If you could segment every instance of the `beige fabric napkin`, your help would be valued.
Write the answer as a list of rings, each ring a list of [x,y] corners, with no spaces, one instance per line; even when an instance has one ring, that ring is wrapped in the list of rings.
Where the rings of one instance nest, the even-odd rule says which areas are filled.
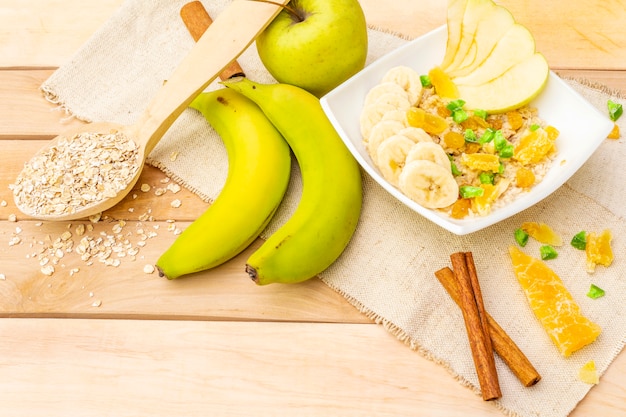
[[[353,240],[342,257],[321,276],[322,281],[340,293],[369,317],[382,324],[410,347],[447,368],[460,382],[478,392],[478,384],[461,314],[434,276],[434,271],[449,264],[449,254],[456,251],[473,251],[487,309],[529,357],[543,378],[535,387],[524,388],[498,357],[497,364],[503,398],[492,403],[508,415],[524,417],[565,417],[592,387],[577,380],[578,369],[587,361],[594,360],[600,372],[604,372],[624,346],[626,335],[626,257],[626,225],[622,220],[626,214],[623,197],[626,186],[622,164],[626,157],[624,139],[607,140],[575,176],[550,197],[518,215],[485,230],[466,236],[457,236],[447,232],[404,207],[364,173],[365,198],[361,221]],[[177,14],[186,0],[127,0],[75,55],[41,86],[44,96],[65,109],[70,116],[89,121],[104,120],[131,124],[194,43]],[[580,230],[597,231],[609,228],[614,234],[615,263],[610,268],[599,267],[593,276],[585,272],[584,253],[566,245],[560,249],[558,258],[550,261],[550,266],[559,273],[586,315],[603,327],[603,333],[595,343],[566,359],[561,357],[532,314],[511,269],[507,248],[514,243],[512,231],[524,221],[548,222],[567,241]],[[206,200],[211,200],[218,195],[226,175],[226,154],[219,138],[196,111],[186,110],[149,157],[149,162]],[[403,38],[373,29],[369,30],[370,40],[369,63],[406,42]],[[600,87],[568,79],[569,84],[603,112],[609,98],[623,102],[624,98]],[[299,172],[296,163],[288,195],[275,219],[265,232],[265,237],[282,224],[296,206],[300,192]],[[249,78],[262,82],[275,82],[264,69],[253,45],[238,59]],[[206,0],[202,3],[215,19],[229,0]],[[585,296],[592,282],[606,290],[606,296],[595,301]],[[528,254],[538,255],[538,245],[533,241],[524,249]],[[621,121],[621,132],[626,132],[626,115]],[[209,89],[219,88],[214,82]]]

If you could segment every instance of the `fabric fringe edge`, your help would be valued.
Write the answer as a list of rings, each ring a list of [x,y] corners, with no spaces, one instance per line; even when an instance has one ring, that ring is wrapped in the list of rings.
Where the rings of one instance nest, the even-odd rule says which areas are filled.
[[[415,39],[412,37],[410,37],[401,33],[390,30],[386,28],[382,28],[374,25],[369,25],[368,23],[368,29],[379,32],[385,34],[391,35],[404,40],[409,41]]]
[[[59,121],[62,123],[66,123],[74,119],[84,122],[89,123],[93,121],[90,119],[76,115],[71,108],[67,106],[67,104],[59,99],[58,95],[54,92],[52,88],[45,84],[40,86],[40,90],[45,100],[54,105],[53,110],[58,111],[62,111],[66,116]]]
[[[424,348],[407,334],[404,330],[395,324],[369,309],[354,297],[346,293],[328,281],[321,275],[319,277],[322,282],[340,295],[375,324],[380,325],[387,331],[412,350],[416,352],[426,359],[444,368],[462,386],[468,388],[477,396],[481,397],[481,389],[456,372],[452,368],[448,363],[438,358],[428,350]],[[500,411],[508,417],[521,417],[518,413],[505,407],[499,400],[489,401]]]

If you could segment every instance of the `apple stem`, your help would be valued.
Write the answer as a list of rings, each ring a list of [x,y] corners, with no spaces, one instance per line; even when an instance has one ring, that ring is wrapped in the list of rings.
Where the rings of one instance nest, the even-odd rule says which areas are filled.
[[[296,10],[292,8],[287,5],[282,4],[269,0],[251,0],[254,1],[271,4],[276,5],[281,7],[290,14],[293,18],[299,22],[302,22],[304,19],[298,14]]]

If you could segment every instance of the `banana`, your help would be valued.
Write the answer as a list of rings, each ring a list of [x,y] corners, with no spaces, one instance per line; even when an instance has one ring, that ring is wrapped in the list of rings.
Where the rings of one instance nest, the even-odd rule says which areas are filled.
[[[345,249],[354,234],[360,216],[362,203],[362,183],[360,167],[343,142],[324,112],[318,98],[300,88],[286,84],[259,84],[244,78],[234,78],[221,83],[241,93],[257,103],[267,117],[282,134],[294,153],[302,174],[302,195],[298,206],[287,222],[271,235],[247,260],[246,270],[253,281],[260,285],[272,283],[296,283],[315,277],[335,262]]]
[[[446,207],[452,204],[457,200],[459,191],[458,185],[452,174],[445,168],[434,162],[427,160],[415,160],[405,165],[399,176],[398,183],[398,187],[404,194],[424,207],[433,209]]]
[[[241,252],[256,239],[271,219],[285,194],[291,174],[291,158],[289,146],[257,105],[242,95],[230,89],[223,89],[201,94],[189,105],[201,112],[223,140],[228,156],[228,168],[227,179],[217,198],[201,216],[191,223],[158,260],[156,265],[160,275],[172,279],[188,274],[212,268],[225,262]]]
[[[380,171],[384,178],[390,183],[395,186],[398,186],[398,181],[400,174],[404,167],[406,158],[410,150],[415,144],[412,140],[400,135],[394,135],[384,140],[377,149],[377,164]]]
[[[417,105],[421,97],[422,91],[422,86],[419,74],[413,69],[407,66],[396,66],[387,71],[382,80],[381,83],[392,82],[397,84],[407,92],[411,105]]]
[[[372,128],[369,139],[366,143],[366,147],[373,161],[377,164],[377,150],[381,143],[388,138],[397,134],[401,129],[402,131],[405,127],[402,123],[394,120],[382,120]]]
[[[371,89],[366,95],[364,102],[364,107],[376,102],[380,96],[388,94],[394,94],[406,97],[408,100],[408,94],[401,86],[394,82],[387,82],[378,84]]]
[[[406,156],[405,165],[416,160],[429,160],[447,169],[451,174],[451,163],[446,153],[439,144],[432,142],[422,142],[418,143],[415,143]]]

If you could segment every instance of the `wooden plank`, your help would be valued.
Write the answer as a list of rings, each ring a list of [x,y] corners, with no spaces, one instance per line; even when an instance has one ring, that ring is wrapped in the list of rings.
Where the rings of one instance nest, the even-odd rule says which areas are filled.
[[[175,239],[173,232],[167,230],[169,223],[128,221],[119,233],[115,230],[119,222],[99,222],[80,236],[76,228],[80,224],[90,226],[89,222],[56,223],[14,222],[2,221],[0,225],[0,257],[2,261],[0,271],[6,278],[0,282],[0,317],[89,317],[209,320],[243,320],[339,322],[370,323],[368,319],[317,278],[300,284],[256,286],[244,271],[245,260],[262,241],[257,242],[237,257],[223,265],[214,269],[171,281],[158,276],[156,272],[149,274],[142,269],[148,264],[154,264],[160,255]],[[87,260],[67,247],[77,247],[84,238],[94,243],[101,239],[117,249],[105,260],[95,253]],[[55,268],[50,276],[42,272],[42,263]],[[73,235],[66,240],[60,238],[67,230]],[[10,246],[15,236],[20,237],[20,242]],[[119,267],[109,264],[118,261]]]
[[[528,1],[503,0],[499,3],[510,9],[516,18],[531,29],[537,41],[537,48],[545,54],[553,68],[566,69],[626,69],[626,32],[621,25],[626,20],[626,9],[621,1],[608,2],[600,0],[574,3],[566,0],[555,0],[548,2],[536,0]],[[87,2],[76,0],[0,0],[0,67],[57,67],[63,64],[122,4],[122,0],[106,0],[95,2]],[[391,2],[382,2],[378,0],[360,0],[369,23],[376,26],[400,32],[411,37],[419,36],[438,26],[445,24],[445,2],[438,0],[417,1],[411,0],[398,0]],[[72,19],[68,19],[68,10],[72,10]]]
[[[0,321],[3,342],[0,346],[0,402],[4,414],[13,417],[41,415],[52,417],[79,414],[83,416],[223,416],[250,416],[251,410],[261,416],[390,416],[413,415],[427,409],[429,416],[462,417],[503,415],[492,403],[480,401],[474,393],[458,384],[443,367],[429,361],[394,338],[380,326],[371,324],[329,324],[110,320],[6,319]],[[626,371],[626,361],[623,357],[616,361],[589,395],[570,416],[575,417],[598,415],[605,417],[623,416],[626,410],[623,399],[622,377]]]

